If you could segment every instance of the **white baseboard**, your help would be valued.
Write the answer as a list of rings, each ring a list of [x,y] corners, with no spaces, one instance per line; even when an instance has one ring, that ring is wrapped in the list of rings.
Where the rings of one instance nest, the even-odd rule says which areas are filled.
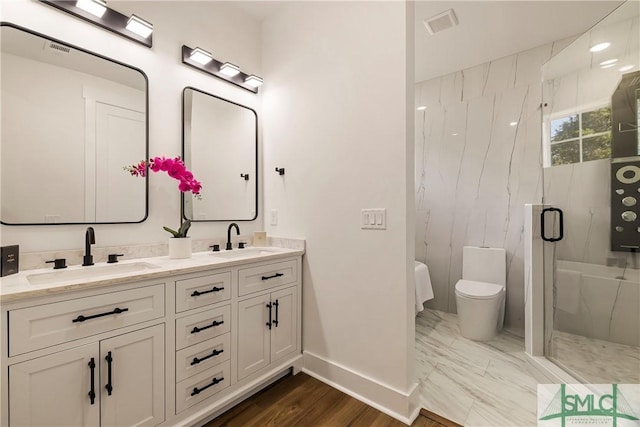
[[[303,357],[304,363],[303,372],[347,394],[408,425],[412,424],[419,414],[420,408],[418,404],[418,386],[417,382],[413,384],[408,392],[403,392],[360,373],[323,358],[307,351],[303,351]]]

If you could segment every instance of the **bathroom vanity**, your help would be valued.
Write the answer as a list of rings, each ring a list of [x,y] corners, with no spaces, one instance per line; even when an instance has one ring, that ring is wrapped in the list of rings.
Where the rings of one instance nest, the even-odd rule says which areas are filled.
[[[220,413],[290,369],[296,374],[301,368],[301,259],[304,251],[280,248],[251,248],[218,253],[204,252],[185,260],[170,260],[166,256],[59,270],[30,270],[4,278],[0,283],[2,331],[1,365],[2,425],[12,426],[79,425],[124,426],[193,425]]]

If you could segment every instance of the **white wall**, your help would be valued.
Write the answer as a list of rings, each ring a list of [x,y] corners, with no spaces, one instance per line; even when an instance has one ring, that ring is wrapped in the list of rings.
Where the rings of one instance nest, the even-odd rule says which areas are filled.
[[[110,6],[125,14],[134,13],[154,24],[153,45],[150,49],[68,15],[42,3],[28,0],[2,1],[1,19],[36,31],[142,69],[149,78],[149,142],[151,155],[175,156],[181,154],[181,93],[184,86],[191,86],[247,106],[258,111],[260,124],[261,97],[181,64],[181,46],[185,44],[191,47],[199,46],[212,52],[217,59],[233,62],[249,73],[261,75],[260,38],[260,23],[226,2],[169,1],[113,2]],[[164,224],[174,229],[179,223],[179,192],[175,181],[165,174],[151,174],[149,218],[141,224],[96,225],[96,247],[164,242],[169,235],[161,229]],[[21,252],[42,251],[57,249],[79,249],[83,247],[85,226],[31,226],[19,227],[2,225],[0,229],[2,245],[19,243]],[[218,223],[199,223],[192,226],[190,235],[197,239],[223,237],[228,222]],[[262,219],[260,215],[256,221],[239,223],[243,234],[262,229]]]
[[[413,5],[402,2],[301,2],[290,4],[263,23],[264,117],[265,223],[270,224],[270,210],[278,210],[278,225],[266,227],[269,234],[305,238],[308,246],[303,269],[303,346],[305,353],[305,369],[401,418],[412,412],[408,396],[415,386],[412,376],[414,336],[413,307],[413,143],[412,139],[413,25]],[[361,212],[362,208],[387,208],[387,230],[361,230]],[[283,177],[274,172],[274,167],[284,167],[287,173]]]

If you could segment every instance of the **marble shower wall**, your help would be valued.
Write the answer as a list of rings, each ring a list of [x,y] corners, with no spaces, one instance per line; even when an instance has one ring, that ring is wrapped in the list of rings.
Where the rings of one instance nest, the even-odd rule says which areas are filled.
[[[616,343],[635,346],[640,345],[640,253],[610,251],[611,217],[611,160],[603,159],[579,163],[555,166],[544,169],[544,200],[546,204],[562,209],[564,213],[564,239],[555,244],[553,326],[555,330]],[[615,56],[623,64],[636,64],[640,59],[640,20],[637,15],[638,5],[634,4],[636,16],[604,26],[599,25],[581,37],[561,54],[553,58],[543,69],[545,80],[543,88],[544,103],[543,120],[578,111],[610,104],[612,95],[620,81],[622,73],[617,67],[602,69],[598,61]],[[599,58],[584,54],[593,41],[603,34],[617,42],[617,50]],[[573,365],[569,359],[562,363]]]
[[[540,203],[542,195],[541,128],[541,66],[570,42],[566,40],[545,45],[427,81],[416,84],[416,106],[427,106],[426,110],[416,112],[416,258],[429,266],[435,297],[426,305],[431,308],[456,313],[454,288],[462,273],[462,247],[467,245],[505,248],[507,253],[507,299],[505,325],[516,332],[523,333],[524,317],[523,204]]]
[[[640,269],[640,253],[610,251],[611,196],[610,179],[611,162],[609,158],[581,163],[553,166],[544,170],[545,203],[564,210],[564,239],[556,244],[555,252],[557,260],[571,261],[591,264],[615,266],[636,270]]]

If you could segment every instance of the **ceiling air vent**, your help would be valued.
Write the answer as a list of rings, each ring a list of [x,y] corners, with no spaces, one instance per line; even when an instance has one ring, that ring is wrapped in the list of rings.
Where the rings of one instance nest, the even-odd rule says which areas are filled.
[[[453,9],[450,9],[437,15],[431,17],[424,20],[424,24],[429,34],[434,35],[434,34],[452,27],[458,24],[457,18]]]
[[[63,53],[66,54],[70,53],[70,48],[66,46],[62,45],[56,43],[51,41],[47,41],[45,44],[45,50],[49,49],[55,52]]]

